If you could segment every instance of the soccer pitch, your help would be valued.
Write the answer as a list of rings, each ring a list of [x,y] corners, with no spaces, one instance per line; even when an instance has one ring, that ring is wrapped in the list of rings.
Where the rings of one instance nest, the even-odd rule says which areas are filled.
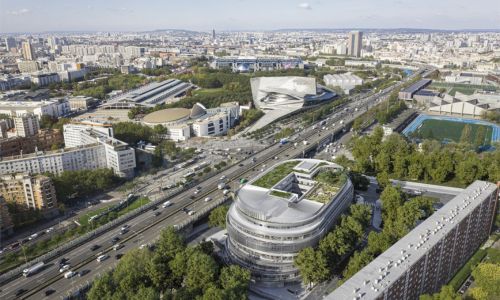
[[[491,145],[492,134],[493,128],[490,126],[479,124],[470,124],[459,122],[435,119],[426,119],[416,129],[412,134],[421,138],[428,139],[433,139],[441,141],[447,141],[460,142],[463,130],[466,125],[470,126],[470,133],[466,135],[469,143],[474,144],[477,137],[477,134],[481,127],[485,128],[484,140],[481,145],[484,146]]]

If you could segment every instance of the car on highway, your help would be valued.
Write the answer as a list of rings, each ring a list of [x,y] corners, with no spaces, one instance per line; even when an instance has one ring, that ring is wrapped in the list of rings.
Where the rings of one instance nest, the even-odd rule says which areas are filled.
[[[59,270],[59,273],[62,273],[70,269],[70,265],[68,264],[64,264],[66,265],[61,266]]]
[[[70,271],[69,271],[64,274],[64,278],[68,279],[71,278],[76,275],[76,272]]]
[[[45,290],[44,294],[46,295],[44,296],[49,296],[56,292],[54,289],[47,289],[49,290]]]
[[[97,262],[101,262],[107,259],[108,257],[109,259],[109,255],[105,254],[98,256],[96,260]]]
[[[194,193],[194,195],[197,195],[199,192],[199,190],[195,190]]]
[[[226,179],[227,177],[224,175],[220,177],[221,182],[222,181]]]
[[[121,229],[122,230],[128,230],[130,227],[130,225],[126,224],[122,226]]]
[[[187,214],[190,216],[194,215],[195,213],[195,211],[194,210],[190,210]]]
[[[96,244],[95,244],[91,246],[90,249],[92,251],[94,251],[100,248],[100,245]]]
[[[113,246],[113,250],[117,251],[117,250],[122,248],[125,246],[122,244],[116,244]]]
[[[208,202],[212,200],[212,198],[211,197],[207,197],[203,200],[206,202]]]
[[[47,233],[51,233],[49,232],[53,231],[54,228],[52,227],[49,228],[44,231]]]
[[[162,206],[164,208],[168,207],[172,205],[172,202],[171,201],[167,201],[163,203]]]
[[[162,213],[158,211],[155,211],[153,214],[153,216],[157,217],[158,216]]]
[[[63,259],[62,257],[59,261],[59,265],[64,265],[68,260],[68,259],[63,257]]]
[[[158,208],[158,206],[154,206],[150,209],[153,211],[157,210]]]
[[[120,259],[124,256],[123,255],[122,253],[119,253],[115,255],[115,259],[119,260]]]
[[[32,240],[36,239],[38,236],[38,235],[39,234],[35,233],[31,235],[29,235],[31,236],[27,239],[31,241]]]
[[[26,292],[28,291],[25,289],[19,289],[16,291],[16,295],[15,293],[16,297],[17,297],[21,295]]]
[[[89,269],[85,269],[81,271],[78,273],[79,278],[80,277],[84,276],[89,273],[90,273],[90,270]]]
[[[223,191],[223,195],[227,195],[230,191],[228,189],[224,189]]]
[[[194,200],[196,197],[193,195],[192,194],[189,198],[192,200]]]
[[[116,243],[121,239],[117,236],[113,237],[114,238],[110,241],[114,244]]]

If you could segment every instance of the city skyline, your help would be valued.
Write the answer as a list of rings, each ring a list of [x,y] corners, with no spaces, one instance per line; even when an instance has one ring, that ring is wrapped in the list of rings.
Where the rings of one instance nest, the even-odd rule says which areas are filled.
[[[64,27],[64,31],[146,31],[172,28],[200,31],[209,31],[213,28],[218,31],[237,30],[273,30],[295,28],[309,29],[378,28],[415,28],[445,30],[478,29],[499,30],[500,6],[492,0],[481,0],[474,2],[444,0],[437,3],[427,0],[417,3],[405,0],[383,0],[376,3],[365,0],[352,2],[340,1],[331,2],[317,1],[290,1],[280,0],[270,3],[259,0],[255,1],[230,1],[226,0],[208,3],[192,0],[170,3],[152,0],[140,5],[130,1],[107,1],[103,3],[93,0],[82,3],[54,0],[48,5],[31,0],[17,1],[0,0],[1,14],[0,33],[12,33],[58,31]],[[245,13],[253,10],[259,10],[259,14]]]

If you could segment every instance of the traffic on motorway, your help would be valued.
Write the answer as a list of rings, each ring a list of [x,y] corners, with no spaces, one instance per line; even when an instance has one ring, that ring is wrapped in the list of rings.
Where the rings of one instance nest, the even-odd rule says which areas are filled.
[[[208,206],[212,199],[219,199],[226,196],[230,189],[236,189],[249,178],[260,172],[267,165],[271,165],[280,161],[295,157],[299,157],[322,142],[326,137],[344,129],[346,124],[353,120],[378,101],[394,89],[397,85],[380,92],[338,107],[333,112],[326,120],[310,126],[291,137],[289,143],[277,143],[263,150],[252,155],[216,176],[212,177],[168,200],[159,207],[155,207],[129,221],[125,226],[111,230],[80,246],[64,254],[64,257],[45,262],[36,268],[27,272],[27,276],[21,276],[1,287],[0,296],[3,299],[21,298],[26,299],[40,299],[46,297],[64,297],[77,290],[92,281],[94,277],[114,267],[124,253],[132,249],[148,247],[152,247],[159,231],[168,226],[174,226],[190,218],[194,218],[197,212]],[[222,181],[226,186],[220,188]],[[322,130],[317,130],[320,125]]]

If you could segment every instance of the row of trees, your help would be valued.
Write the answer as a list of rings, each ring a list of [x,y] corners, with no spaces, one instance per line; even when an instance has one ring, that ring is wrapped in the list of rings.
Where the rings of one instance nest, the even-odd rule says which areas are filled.
[[[393,134],[383,140],[383,130],[378,126],[371,135],[355,137],[350,145],[354,159],[353,167],[356,172],[377,174],[377,179],[382,186],[387,185],[389,181],[389,177],[394,178],[440,183],[456,180],[462,185],[467,185],[477,179],[495,182],[500,181],[500,149],[479,154],[470,149],[470,145],[458,144],[448,144],[444,145],[436,141],[424,141],[420,149],[398,134]]]
[[[86,82],[78,84],[74,83],[71,87],[75,95],[81,95],[90,96],[99,99],[104,99],[108,93],[114,90],[122,90],[126,91],[137,87],[145,83],[144,77],[138,75],[130,74],[116,74],[107,78],[98,80],[94,82]]]
[[[155,299],[205,299],[209,300],[236,299],[246,299],[248,286],[250,279],[250,272],[235,265],[221,267],[213,252],[213,246],[211,242],[204,242],[195,247],[187,247],[182,238],[170,227],[162,231],[154,252],[147,249],[130,251],[125,254],[114,270],[96,279],[87,295],[87,299],[92,300],[119,299],[138,299],[142,300]]]
[[[382,203],[382,210],[383,230],[380,232],[370,232],[367,239],[367,246],[362,250],[354,252],[342,274],[344,281],[351,277],[380,254],[390,247],[391,245],[404,236],[415,226],[418,221],[426,218],[433,213],[433,209],[434,199],[427,197],[417,197],[410,199],[398,188],[391,186],[387,186],[382,193],[380,199]]]
[[[90,196],[104,191],[118,185],[122,180],[114,174],[113,169],[97,169],[93,170],[64,171],[59,176],[52,173],[44,174],[51,178],[56,190],[56,193],[58,201],[66,204],[70,204],[72,199]]]
[[[316,249],[309,247],[302,249],[294,260],[294,264],[296,265],[305,284],[319,283],[330,278],[339,261],[351,252],[361,240],[371,220],[371,210],[369,206],[356,204],[350,206],[350,215],[342,215],[338,224],[320,241],[319,245]]]

